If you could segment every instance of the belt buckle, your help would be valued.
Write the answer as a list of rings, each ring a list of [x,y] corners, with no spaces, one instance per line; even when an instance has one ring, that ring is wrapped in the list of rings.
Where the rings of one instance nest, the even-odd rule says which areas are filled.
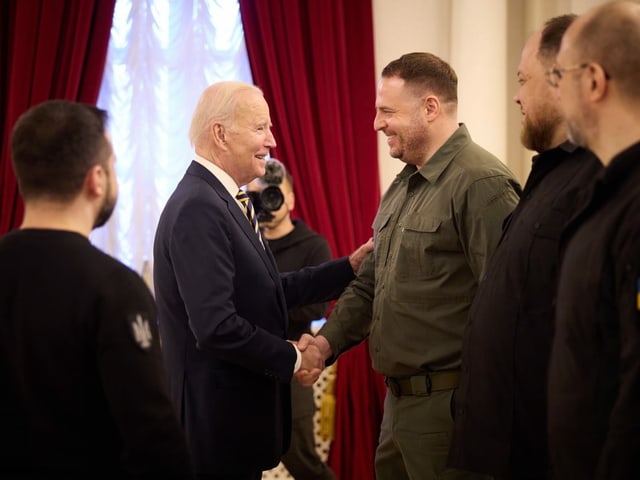
[[[401,396],[401,389],[399,384],[394,378],[390,377],[386,377],[385,382],[387,386],[391,392],[394,396],[399,397]]]
[[[430,396],[432,389],[432,383],[431,376],[427,373],[428,374],[412,376],[410,380],[412,388],[413,394],[417,396]]]

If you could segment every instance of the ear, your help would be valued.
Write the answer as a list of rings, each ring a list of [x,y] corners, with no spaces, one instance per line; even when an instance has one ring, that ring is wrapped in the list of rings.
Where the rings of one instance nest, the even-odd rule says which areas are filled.
[[[226,147],[227,141],[227,132],[225,126],[220,123],[213,123],[210,128],[212,141],[216,145],[222,147]]]
[[[294,210],[295,206],[295,195],[293,191],[289,191],[284,195],[285,201],[288,207],[289,211],[290,211]]]
[[[441,105],[439,100],[436,96],[428,95],[423,98],[423,105],[427,120],[430,121],[434,120],[441,112]]]
[[[587,73],[585,76],[588,82],[588,97],[593,101],[598,101],[604,98],[608,91],[608,81],[607,74],[604,69],[600,64],[593,62],[587,68]]]
[[[94,165],[86,174],[83,188],[85,193],[86,194],[91,197],[99,197],[105,194],[107,179],[106,173],[102,165]]]

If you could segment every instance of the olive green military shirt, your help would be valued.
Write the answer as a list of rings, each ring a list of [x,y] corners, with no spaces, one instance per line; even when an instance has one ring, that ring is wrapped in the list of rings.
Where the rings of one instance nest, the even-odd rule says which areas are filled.
[[[461,124],[457,130],[426,164],[419,169],[412,165],[405,166],[383,197],[373,225],[375,247],[362,264],[357,277],[342,294],[328,321],[319,333],[327,338],[336,356],[369,336],[369,347],[374,369],[385,376],[402,377],[429,371],[459,368],[463,333],[466,324],[468,311],[483,271],[500,237],[503,221],[512,211],[519,199],[520,187],[508,169],[494,156],[473,142],[465,126]]]

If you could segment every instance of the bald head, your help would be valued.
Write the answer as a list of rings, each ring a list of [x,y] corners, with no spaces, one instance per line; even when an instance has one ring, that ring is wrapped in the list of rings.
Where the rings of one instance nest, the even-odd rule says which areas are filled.
[[[616,82],[621,95],[630,100],[640,101],[640,33],[640,4],[628,1],[617,1],[602,5],[591,10],[574,22],[568,31],[573,39],[572,46],[575,51],[576,57],[585,62],[596,62],[602,66],[609,78]]]

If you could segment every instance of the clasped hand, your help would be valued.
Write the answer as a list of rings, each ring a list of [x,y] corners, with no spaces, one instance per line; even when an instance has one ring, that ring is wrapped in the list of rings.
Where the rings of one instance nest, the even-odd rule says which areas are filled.
[[[302,363],[300,368],[294,376],[299,383],[305,386],[311,386],[316,382],[325,366],[325,361],[331,354],[330,348],[327,341],[322,337],[314,337],[308,334],[303,334],[299,341],[295,342],[302,355]]]

